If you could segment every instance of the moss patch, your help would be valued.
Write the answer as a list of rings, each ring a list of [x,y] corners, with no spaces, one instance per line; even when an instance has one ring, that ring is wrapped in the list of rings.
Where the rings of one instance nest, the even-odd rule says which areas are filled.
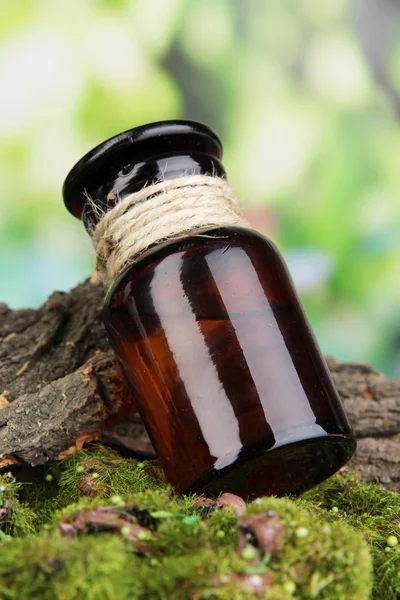
[[[372,596],[373,600],[397,600],[400,596],[400,494],[389,491],[378,484],[366,483],[349,473],[342,476],[337,475],[305,494],[297,500],[297,504],[318,512],[320,517],[331,522],[342,522],[350,525],[362,533],[369,545],[372,556],[375,575]]]
[[[28,505],[20,502],[20,493],[22,485],[15,480],[15,476],[8,472],[0,476],[0,541],[6,541],[8,536],[19,536],[26,535],[33,532],[36,518],[34,511]]]
[[[12,498],[14,508],[0,522],[2,533],[0,544],[0,598],[9,599],[133,599],[234,599],[260,598],[286,600],[293,598],[338,600],[344,598],[351,600],[368,599],[373,587],[373,598],[395,600],[399,589],[400,507],[399,496],[374,485],[364,484],[350,475],[335,477],[297,499],[262,498],[248,504],[246,515],[237,518],[232,508],[209,513],[195,504],[195,496],[179,497],[158,475],[157,465],[124,458],[104,447],[97,446],[36,472],[32,484],[22,486],[10,478],[3,486],[3,503]],[[97,511],[113,512],[117,520],[99,524]],[[126,519],[126,526],[121,526],[121,519]]]

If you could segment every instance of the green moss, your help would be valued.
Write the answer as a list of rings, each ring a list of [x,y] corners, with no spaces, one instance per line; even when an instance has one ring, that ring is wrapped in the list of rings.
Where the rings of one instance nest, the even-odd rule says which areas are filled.
[[[373,600],[396,600],[400,594],[400,547],[396,543],[392,548],[388,538],[393,537],[400,540],[400,495],[390,491],[378,484],[366,483],[349,473],[344,476],[337,475],[302,496],[297,503],[319,512],[322,518],[331,522],[342,522],[350,525],[362,533],[369,544],[372,555],[375,575],[372,596]]]
[[[20,497],[21,484],[16,482],[14,477],[10,473],[6,473],[0,477],[0,541],[9,535],[14,536],[25,535],[33,531],[35,519],[35,514],[30,507],[20,501]]]
[[[223,514],[213,516],[213,526],[209,527],[206,520],[191,526],[172,516],[163,518],[145,557],[139,557],[122,537],[103,533],[96,536],[84,535],[73,540],[60,538],[56,529],[36,537],[21,539],[0,546],[0,598],[13,598],[73,599],[140,598],[169,599],[202,598],[253,598],[254,594],[242,589],[240,582],[249,572],[249,562],[235,553],[236,541],[228,535],[224,544],[215,544],[215,527],[220,531],[228,524],[228,534],[232,527]],[[370,573],[369,555],[360,536],[344,526],[329,528],[318,524],[313,516],[286,500],[270,499],[259,505],[250,507],[251,512],[277,510],[287,527],[284,549],[273,558],[265,569],[273,575],[274,581],[266,590],[263,597],[283,600],[292,596],[286,591],[288,582],[294,583],[302,598],[313,598],[322,585],[326,585],[317,598],[367,598]],[[295,533],[299,521],[315,531],[308,543],[297,539]],[[98,505],[98,499],[86,502],[86,507]],[[358,559],[354,557],[353,545],[359,549]],[[337,555],[336,545],[341,547],[341,555]],[[351,569],[351,578],[346,570],[347,566]],[[64,508],[63,517],[69,512]],[[72,514],[79,509],[75,505]]]
[[[144,598],[165,599],[246,599],[257,597],[248,587],[251,576],[265,578],[262,597],[271,600],[307,599],[330,600],[371,598],[378,600],[397,600],[400,590],[400,496],[376,484],[366,484],[350,473],[334,477],[299,498],[289,499],[263,498],[248,504],[247,516],[272,510],[278,514],[285,529],[281,550],[262,557],[261,565],[252,560],[253,549],[238,553],[238,520],[232,509],[206,514],[194,504],[195,496],[178,497],[162,478],[157,464],[122,458],[117,452],[100,446],[94,446],[76,455],[36,470],[32,482],[24,485],[5,474],[0,481],[2,488],[0,504],[0,599],[60,598],[64,600]],[[141,557],[120,533],[81,534],[72,539],[59,537],[59,521],[69,519],[83,511],[106,505],[117,507],[131,503],[149,511],[158,524],[157,531],[146,530],[141,535],[149,551]]]
[[[59,478],[59,485],[64,494],[71,499],[71,494],[75,497],[82,495],[82,478],[98,475],[94,488],[99,494],[106,498],[112,495],[121,495],[133,492],[157,489],[168,489],[168,485],[153,476],[152,469],[152,463],[123,458],[116,452],[108,448],[98,445],[73,456],[64,462]]]
[[[367,545],[360,534],[342,522],[328,523],[320,520],[310,511],[301,510],[296,502],[286,499],[264,498],[259,499],[248,505],[248,514],[254,514],[266,510],[273,510],[281,516],[287,528],[284,546],[277,562],[271,560],[270,565],[277,573],[277,581],[283,582],[290,581],[296,584],[296,593],[302,598],[345,598],[349,600],[359,598],[368,598],[372,582],[371,569],[371,560]]]
[[[117,452],[100,445],[95,445],[76,454],[62,461],[50,463],[45,470],[39,469],[31,485],[25,488],[24,495],[36,515],[36,526],[53,520],[54,511],[70,505],[81,498],[93,495],[102,499],[107,499],[119,495],[123,501],[125,495],[136,491],[153,490],[168,490],[172,493],[172,488],[160,479],[154,476],[154,463],[147,462],[143,463],[132,459],[122,458]]]
[[[219,573],[228,572],[227,562],[218,563],[205,547],[201,551],[188,555],[143,559],[132,553],[127,543],[116,536],[102,534],[100,544],[98,538],[87,537],[67,543],[51,536],[17,540],[13,545],[12,551],[0,552],[0,597],[5,600],[28,599],[53,600],[58,597],[64,600],[120,600],[140,598],[167,600],[194,598],[248,599],[255,596],[238,589],[236,585],[230,586],[228,576],[223,588],[210,584]],[[289,596],[275,594],[264,597],[286,600]]]
[[[248,504],[248,515],[262,514],[271,510],[278,514],[283,528],[281,550],[261,556],[262,561],[255,564],[251,557],[261,551],[238,552],[238,519],[232,509],[217,511],[207,517],[194,503],[195,496],[177,497],[171,488],[152,474],[155,470],[150,463],[144,464],[121,458],[117,453],[101,447],[94,447],[71,458],[48,466],[37,475],[26,496],[37,514],[42,526],[36,535],[0,543],[0,598],[11,599],[31,598],[73,600],[133,599],[176,600],[189,598],[198,599],[244,600],[260,597],[270,600],[287,600],[301,598],[367,600],[371,584],[371,558],[363,535],[325,509],[317,496],[313,501],[266,498]],[[74,515],[106,504],[119,508],[122,503],[131,503],[149,511],[157,523],[157,530],[146,530],[141,536],[146,546],[145,556],[140,555],[120,532],[81,533],[72,538],[60,537],[59,522],[73,520]],[[261,582],[263,591],[258,597],[254,594],[254,582]]]

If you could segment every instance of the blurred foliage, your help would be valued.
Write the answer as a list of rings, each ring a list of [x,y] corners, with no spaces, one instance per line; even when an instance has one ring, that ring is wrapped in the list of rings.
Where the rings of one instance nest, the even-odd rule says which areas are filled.
[[[39,305],[53,289],[67,289],[91,272],[93,260],[90,242],[81,224],[65,212],[60,193],[64,177],[74,163],[93,146],[119,131],[154,120],[183,117],[203,121],[215,128],[225,144],[225,163],[230,181],[244,201],[249,216],[278,244],[287,260],[323,350],[343,360],[366,360],[390,374],[400,373],[400,218],[398,153],[400,146],[400,43],[400,8],[388,0],[380,0],[380,13],[372,13],[375,2],[303,0],[201,0],[70,0],[0,0],[0,227],[0,298],[14,307]]]

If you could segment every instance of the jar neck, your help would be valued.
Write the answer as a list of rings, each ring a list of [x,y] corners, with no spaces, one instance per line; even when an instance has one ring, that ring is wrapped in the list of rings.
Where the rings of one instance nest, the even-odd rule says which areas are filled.
[[[226,173],[219,159],[215,156],[201,152],[183,152],[168,153],[138,162],[131,160],[127,151],[118,161],[111,161],[107,165],[103,164],[99,170],[92,170],[90,179],[87,181],[86,192],[98,210],[94,210],[86,203],[84,203],[81,217],[86,229],[90,231],[94,229],[102,215],[127,196],[138,191],[144,187],[165,180],[170,180],[191,175],[210,175],[225,178]]]

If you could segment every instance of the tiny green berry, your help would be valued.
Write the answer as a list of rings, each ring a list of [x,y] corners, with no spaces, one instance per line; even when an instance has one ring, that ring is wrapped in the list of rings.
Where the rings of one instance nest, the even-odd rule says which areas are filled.
[[[396,536],[392,535],[389,535],[386,541],[387,545],[388,546],[392,548],[398,545],[398,539]]]
[[[137,539],[140,541],[143,541],[152,539],[151,535],[148,533],[144,531],[139,531],[137,535]]]
[[[96,479],[100,477],[99,473],[95,472],[91,474],[91,477],[94,479]]]
[[[336,514],[340,511],[339,510],[337,506],[333,506],[331,510],[332,513]]]
[[[124,501],[122,497],[118,495],[114,495],[110,497],[110,502],[115,505],[123,505],[124,503]]]
[[[131,532],[131,530],[129,526],[123,526],[120,531],[121,535],[125,537],[129,537]]]
[[[159,561],[157,559],[153,558],[151,558],[150,561],[150,565],[153,566],[157,566],[159,565]]]
[[[82,465],[78,465],[76,468],[76,472],[78,473],[82,473],[84,471],[84,467]]]
[[[241,556],[244,560],[249,561],[253,560],[256,556],[256,551],[251,546],[247,546],[242,550],[241,555]]]
[[[385,552],[391,552],[392,550],[393,549],[387,546],[386,548],[385,546]]]
[[[225,536],[225,532],[222,530],[218,530],[216,533],[216,537],[219,539],[223,539]]]
[[[296,584],[292,581],[287,581],[283,586],[285,591],[291,595],[292,595],[295,593],[296,589]]]
[[[298,527],[295,533],[297,538],[301,539],[306,538],[309,534],[309,530],[305,527]]]
[[[46,481],[49,482],[53,481],[53,475],[49,473],[49,474],[46,475],[45,478]]]

